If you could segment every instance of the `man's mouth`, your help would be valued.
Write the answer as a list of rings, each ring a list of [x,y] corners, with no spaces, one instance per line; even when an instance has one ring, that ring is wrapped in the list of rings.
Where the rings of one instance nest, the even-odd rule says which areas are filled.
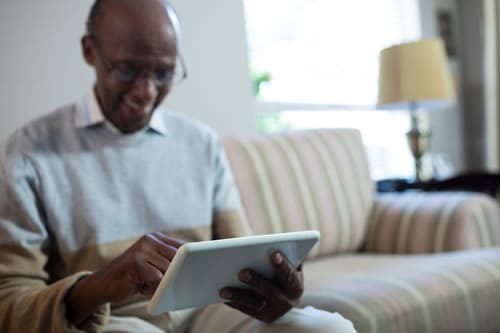
[[[152,103],[148,104],[141,104],[128,100],[124,100],[123,106],[124,105],[125,107],[127,112],[128,112],[134,115],[146,115],[150,113],[151,113],[153,107]]]

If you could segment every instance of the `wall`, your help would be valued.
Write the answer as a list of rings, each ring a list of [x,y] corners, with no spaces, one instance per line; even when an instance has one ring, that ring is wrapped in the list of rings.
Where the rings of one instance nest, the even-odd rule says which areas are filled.
[[[0,72],[2,76],[0,83],[0,140],[5,138],[9,133],[22,124],[61,105],[75,100],[90,88],[93,82],[93,72],[84,62],[80,53],[80,38],[84,31],[84,23],[92,0],[69,1],[65,0],[37,1],[27,0],[0,0],[0,44],[2,48],[0,55]],[[251,86],[248,78],[242,2],[232,0],[218,0],[215,7],[212,2],[192,0],[171,1],[176,6],[184,30],[182,48],[189,72],[189,79],[176,89],[165,103],[170,107],[207,122],[222,133],[252,133],[255,126],[251,110]]]
[[[500,44],[498,40],[500,36],[500,5],[497,0],[483,0],[483,19],[484,57],[484,65],[483,69],[485,89],[484,88],[485,110],[485,134],[485,152],[486,158],[485,169],[491,171],[496,171],[500,170],[500,143],[499,122],[500,118],[499,109],[499,92],[500,86],[499,82],[500,78],[499,68],[500,60]]]
[[[0,55],[0,72],[2,76],[0,83],[0,139],[5,138],[8,133],[28,120],[38,116],[64,103],[74,100],[90,87],[92,80],[92,71],[86,67],[80,54],[79,41],[82,34],[86,12],[90,2],[89,0],[69,1],[62,0],[42,1],[16,0],[1,0],[0,11],[0,44],[2,48]]]
[[[459,140],[455,143],[456,136],[452,135],[448,139],[450,144],[456,144],[462,151],[464,169],[470,171],[483,171],[498,172],[500,165],[500,144],[499,123],[500,117],[498,108],[499,84],[500,78],[498,68],[500,61],[500,53],[498,49],[498,36],[500,36],[500,26],[498,18],[500,14],[500,7],[497,0],[434,0],[436,8],[444,8],[450,10],[455,18],[457,43],[459,56],[453,65],[458,79],[459,107],[457,114],[461,117],[458,128]],[[434,118],[434,123],[439,124],[445,130],[449,119]],[[453,123],[452,128],[456,128]],[[453,130],[449,133],[453,134]]]
[[[449,58],[449,67],[456,82],[457,92],[457,100],[455,105],[446,109],[429,112],[429,119],[431,130],[431,145],[430,149],[432,153],[444,155],[458,173],[466,168],[464,161],[464,148],[463,113],[463,105],[460,88],[461,72],[461,56],[458,55],[453,57]],[[458,14],[456,0],[420,0],[420,7],[423,32],[422,33],[423,38],[438,37],[437,12],[440,10],[444,10],[450,13],[452,20],[453,40],[458,50],[460,46],[458,19]]]
[[[250,78],[249,78],[243,7],[242,1],[228,0],[207,1],[191,0],[172,0],[180,19],[183,31],[182,38],[182,48],[189,70],[190,79],[177,88],[166,103],[177,109],[194,116],[212,125],[224,134],[250,134],[255,132],[255,122],[252,110],[253,97]]]
[[[37,1],[23,0],[0,0],[0,44],[2,48],[0,55],[0,69],[3,79],[0,83],[0,140],[17,127],[29,120],[77,98],[90,87],[93,81],[93,71],[84,64],[80,51],[79,40],[84,31],[84,22],[92,0],[69,1],[65,0]],[[166,102],[168,106],[208,123],[223,134],[254,133],[255,127],[250,82],[248,78],[247,59],[242,2],[233,0],[202,1],[196,0],[172,0],[180,18],[183,29],[182,50],[188,66],[189,79],[174,90]],[[431,114],[431,123],[433,134],[431,151],[445,153],[457,170],[463,169],[462,138],[460,108]],[[435,9],[436,5],[453,6],[455,0],[420,0],[425,24],[424,36],[436,36]]]
[[[465,160],[467,168],[473,170],[484,170],[486,166],[486,139],[485,134],[486,130],[485,103],[484,49],[483,12],[483,1],[457,0],[458,4],[460,23],[462,28],[461,41],[462,69],[462,88],[461,90],[464,107],[464,135],[466,138],[464,147],[465,153]]]

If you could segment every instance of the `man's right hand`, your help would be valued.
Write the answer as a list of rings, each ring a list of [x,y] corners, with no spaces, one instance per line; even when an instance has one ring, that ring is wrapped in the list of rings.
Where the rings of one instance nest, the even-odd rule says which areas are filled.
[[[101,305],[108,302],[121,302],[132,296],[137,294],[152,295],[156,289],[162,277],[179,248],[184,242],[167,236],[158,232],[144,235],[123,253],[100,270],[82,279],[74,285],[66,298],[67,309],[67,317],[74,324],[78,326]]]

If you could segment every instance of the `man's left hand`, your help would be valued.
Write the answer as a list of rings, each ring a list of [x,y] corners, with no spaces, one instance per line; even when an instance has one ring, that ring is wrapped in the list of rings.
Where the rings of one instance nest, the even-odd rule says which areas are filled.
[[[297,305],[304,289],[301,267],[297,269],[292,266],[284,254],[280,252],[276,252],[271,255],[271,262],[275,269],[275,279],[270,281],[248,268],[244,269],[239,272],[239,279],[250,287],[249,289],[245,288],[240,288],[226,287],[220,290],[220,296],[228,300],[226,304],[253,317],[268,323],[272,322],[286,313],[292,308]]]

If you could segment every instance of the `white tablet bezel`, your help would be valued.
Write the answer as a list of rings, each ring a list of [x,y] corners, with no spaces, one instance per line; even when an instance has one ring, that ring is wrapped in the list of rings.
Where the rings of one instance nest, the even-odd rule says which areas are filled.
[[[218,295],[220,288],[227,286],[246,287],[243,283],[238,280],[238,272],[244,268],[251,268],[270,280],[273,276],[273,268],[270,262],[270,255],[277,250],[282,251],[291,263],[296,267],[301,264],[320,236],[318,231],[311,230],[234,238],[218,240],[188,243],[181,246],[163,277],[151,300],[148,305],[148,313],[155,314],[170,311],[202,306],[225,301]]]

